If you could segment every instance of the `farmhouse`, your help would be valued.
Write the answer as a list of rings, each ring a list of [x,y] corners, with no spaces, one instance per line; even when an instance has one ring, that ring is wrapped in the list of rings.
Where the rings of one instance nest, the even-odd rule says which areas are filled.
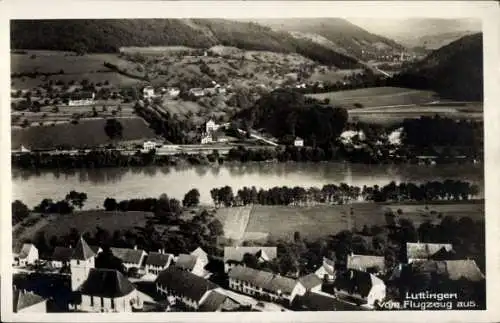
[[[174,303],[180,302],[184,305],[193,310],[197,310],[205,299],[208,297],[209,292],[217,288],[217,285],[207,280],[189,272],[178,269],[174,267],[169,267],[169,268],[159,273],[155,283],[157,291],[165,295],[170,299],[173,299]]]
[[[235,291],[242,292],[251,296],[258,296],[267,298],[272,301],[276,301],[291,304],[296,295],[302,295],[306,292],[305,287],[297,281],[293,279],[278,275],[269,272],[261,271],[247,267],[239,266],[235,266],[229,273],[229,287]]]
[[[315,271],[315,275],[324,281],[329,282],[331,282],[335,280],[336,275],[335,266],[335,262],[329,259],[325,258],[323,258],[323,262],[321,266]]]
[[[277,254],[277,247],[224,247],[224,265],[226,273],[236,265],[243,265],[243,262],[245,254],[249,254],[255,256],[259,263],[267,262],[276,258]]]
[[[303,139],[299,137],[296,137],[294,141],[294,146],[297,147],[303,147],[304,143]]]
[[[206,263],[200,258],[193,255],[184,254],[180,254],[177,258],[175,263],[175,267],[183,271],[186,271],[198,276],[203,277],[206,273],[204,269]]]
[[[41,296],[32,292],[17,289],[13,291],[13,313],[47,313],[47,300]]]
[[[70,261],[74,251],[72,248],[56,246],[54,250],[52,256],[50,257],[50,261],[51,265],[55,268],[61,268],[66,266],[70,264]]]
[[[123,264],[128,271],[131,268],[135,268],[139,269],[141,266],[143,261],[147,254],[145,251],[140,249],[138,250],[136,246],[134,249],[122,248],[116,248],[112,247],[111,250],[114,255],[122,260]]]
[[[381,273],[385,271],[385,259],[383,256],[363,255],[358,255],[351,253],[347,258],[347,269],[353,269],[363,271],[375,274]]]
[[[88,278],[83,284],[80,289],[81,295],[81,303],[78,310],[89,312],[132,312],[132,308],[141,307],[141,301],[138,296],[137,290],[131,282],[117,270],[99,268],[98,270],[94,268],[90,270]]]
[[[197,311],[204,312],[220,312],[233,311],[237,310],[240,306],[240,304],[231,298],[223,294],[218,291],[219,289],[209,291],[207,296],[203,299]]]
[[[162,249],[157,252],[150,252],[147,257],[145,265],[145,269],[146,273],[157,275],[162,271],[166,269],[171,265],[174,260],[174,256],[171,254],[164,253]]]
[[[68,105],[71,106],[75,106],[92,105],[94,102],[95,97],[95,93],[93,92],[84,91],[80,92],[75,92],[71,93],[68,101]]]
[[[162,146],[158,143],[154,141],[148,140],[143,143],[143,150],[146,151],[150,151]]]
[[[407,253],[407,259],[409,264],[410,264],[416,261],[425,261],[431,259],[432,256],[438,253],[448,252],[452,252],[453,248],[451,244],[427,243],[422,243],[418,242],[416,243],[412,243],[408,242],[406,245]]]
[[[367,307],[372,308],[376,302],[382,301],[386,295],[386,287],[383,281],[372,274],[362,271],[350,269],[345,272],[337,276],[337,277],[334,283],[334,291],[337,296],[342,299],[352,301],[358,304],[367,306]]]
[[[30,243],[26,243],[24,244],[23,244],[21,249],[19,253],[15,259],[17,265],[19,266],[23,266],[35,264],[39,257],[38,249],[32,244]]]

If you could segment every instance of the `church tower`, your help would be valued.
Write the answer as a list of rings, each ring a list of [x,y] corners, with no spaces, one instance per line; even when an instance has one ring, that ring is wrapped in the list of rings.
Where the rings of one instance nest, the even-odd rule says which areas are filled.
[[[75,248],[72,256],[70,261],[71,277],[71,286],[73,291],[76,291],[86,280],[88,276],[91,269],[95,267],[95,254],[83,238],[81,236]]]

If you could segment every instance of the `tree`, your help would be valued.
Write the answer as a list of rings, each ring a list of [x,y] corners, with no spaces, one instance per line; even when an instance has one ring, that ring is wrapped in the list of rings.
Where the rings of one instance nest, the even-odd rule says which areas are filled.
[[[73,190],[66,195],[66,196],[65,200],[71,202],[72,205],[79,208],[80,209],[82,209],[83,206],[85,201],[87,200],[87,194],[83,192],[77,192]]]
[[[23,203],[19,200],[15,200],[12,204],[12,225],[14,225],[22,221],[27,217],[29,216],[30,212],[29,208]]]
[[[197,206],[199,203],[200,194],[198,190],[199,189],[192,189],[186,193],[182,202],[183,206],[186,207],[190,207]]]
[[[122,125],[118,120],[114,119],[108,119],[106,122],[105,128],[104,129],[107,135],[110,139],[121,138],[123,133],[123,127]]]
[[[118,204],[116,200],[117,199],[111,198],[106,198],[103,205],[106,211],[113,211],[117,210]]]
[[[223,226],[221,222],[217,219],[213,219],[208,225],[208,227],[210,231],[213,236],[223,236],[224,234]]]

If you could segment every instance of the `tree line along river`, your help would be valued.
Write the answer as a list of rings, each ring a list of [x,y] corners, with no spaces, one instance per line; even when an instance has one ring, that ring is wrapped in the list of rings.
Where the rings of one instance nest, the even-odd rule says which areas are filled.
[[[226,164],[222,166],[186,166],[127,168],[76,169],[68,170],[45,170],[38,172],[31,170],[12,169],[12,198],[21,200],[31,208],[38,204],[45,198],[57,200],[64,198],[70,190],[74,190],[87,193],[88,198],[84,209],[102,208],[105,197],[112,197],[118,200],[138,198],[157,197],[163,193],[181,200],[186,192],[193,188],[200,190],[200,200],[202,204],[213,204],[209,191],[213,188],[228,185],[236,191],[245,186],[267,189],[278,186],[298,186],[306,188],[314,186],[320,188],[326,184],[337,184],[344,183],[362,188],[363,186],[386,185],[392,181],[421,183],[430,181],[459,180],[466,181],[479,187],[479,197],[484,197],[483,165],[454,165],[450,164],[438,165],[370,165],[327,162],[329,163],[270,163]]]

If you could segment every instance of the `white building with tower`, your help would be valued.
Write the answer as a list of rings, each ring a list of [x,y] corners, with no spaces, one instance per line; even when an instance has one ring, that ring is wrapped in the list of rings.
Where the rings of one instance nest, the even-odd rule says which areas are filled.
[[[73,291],[77,291],[80,287],[87,279],[90,272],[95,266],[95,255],[94,251],[93,251],[81,236],[75,248],[70,260],[71,278],[71,286]]]

